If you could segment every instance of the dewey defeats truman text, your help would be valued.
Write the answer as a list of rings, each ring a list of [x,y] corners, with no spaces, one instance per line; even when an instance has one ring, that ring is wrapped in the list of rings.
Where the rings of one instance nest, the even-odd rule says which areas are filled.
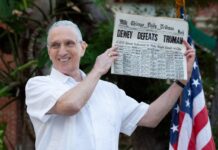
[[[186,64],[186,60],[184,56],[185,47],[182,43],[183,39],[187,39],[188,31],[188,24],[184,21],[180,19],[149,17],[117,13],[116,15],[115,22],[113,37],[113,41],[112,45],[118,46],[119,56],[118,60],[112,65],[111,72],[115,74],[127,75],[136,76],[156,78],[163,79],[187,79]]]

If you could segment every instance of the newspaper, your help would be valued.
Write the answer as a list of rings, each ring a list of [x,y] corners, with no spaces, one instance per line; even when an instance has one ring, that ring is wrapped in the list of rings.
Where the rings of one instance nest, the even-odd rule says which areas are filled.
[[[188,33],[188,26],[187,22],[181,19],[173,18],[147,17],[143,16],[126,14],[120,13],[116,13],[113,36],[113,40],[112,45],[118,47],[119,56],[117,60],[112,64],[111,73],[115,74],[135,76],[154,78],[163,79],[187,79],[187,71],[186,58],[184,55],[185,51],[185,47],[182,43],[183,39],[187,39]]]

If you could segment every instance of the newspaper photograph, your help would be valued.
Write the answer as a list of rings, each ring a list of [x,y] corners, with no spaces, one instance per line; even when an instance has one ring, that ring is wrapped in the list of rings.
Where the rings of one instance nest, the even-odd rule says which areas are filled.
[[[113,38],[112,45],[118,47],[119,56],[117,60],[112,64],[111,71],[112,74],[126,75],[143,77],[163,79],[187,79],[187,72],[186,57],[184,56],[185,50],[185,46],[181,43],[183,43],[183,39],[187,40],[188,32],[188,23],[181,19],[173,18],[153,17],[149,17],[119,13],[116,13],[115,21],[114,25]]]

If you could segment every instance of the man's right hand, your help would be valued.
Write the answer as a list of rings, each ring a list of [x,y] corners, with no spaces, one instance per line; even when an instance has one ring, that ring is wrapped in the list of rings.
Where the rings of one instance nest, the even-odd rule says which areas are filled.
[[[118,57],[117,47],[112,47],[108,49],[103,53],[97,57],[95,64],[93,68],[93,71],[96,71],[101,76],[107,73],[110,68],[112,64]]]

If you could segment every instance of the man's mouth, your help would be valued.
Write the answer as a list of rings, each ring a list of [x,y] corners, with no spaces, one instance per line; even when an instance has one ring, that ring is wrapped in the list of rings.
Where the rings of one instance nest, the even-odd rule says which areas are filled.
[[[61,62],[66,62],[70,60],[72,58],[69,57],[65,57],[67,58],[59,58],[58,60]]]

